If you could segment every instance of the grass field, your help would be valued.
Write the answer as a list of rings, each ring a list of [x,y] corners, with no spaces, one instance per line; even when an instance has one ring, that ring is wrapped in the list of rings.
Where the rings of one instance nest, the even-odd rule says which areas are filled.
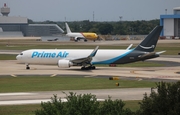
[[[32,104],[28,105],[14,105],[0,106],[0,114],[3,115],[34,115],[34,111],[38,109],[40,109],[40,104]]]
[[[0,106],[0,114],[3,115],[34,115],[34,111],[41,108],[40,104],[31,104],[29,105],[14,105]],[[139,104],[137,103],[141,101],[135,100],[137,101],[124,101],[125,103],[125,108],[129,108],[133,111],[135,112],[135,111],[139,109]]]
[[[67,77],[59,76],[54,77],[46,76],[35,76],[13,77],[7,76],[5,77],[1,77],[0,84],[0,93],[11,92],[20,92],[39,91],[48,91],[65,90],[69,90],[94,89],[102,89],[121,88],[135,88],[150,87],[154,87],[155,85],[155,83],[150,81],[146,81],[126,80],[109,80],[109,78],[95,78],[75,77],[71,77],[65,76]],[[120,87],[117,87],[115,84],[118,82],[120,85]]]
[[[0,54],[0,60],[16,60],[16,56],[18,55],[12,54]]]
[[[126,80],[110,80],[107,78],[90,78],[74,77],[76,78],[70,77],[66,77],[60,76],[56,77],[44,76],[22,76],[18,77],[4,76],[5,77],[1,77],[0,84],[0,92],[19,92],[38,91],[49,91],[62,90],[66,90],[71,89],[69,90],[86,89],[100,89],[117,88],[129,88],[148,87],[154,87],[156,83],[147,81]],[[16,105],[0,106],[0,114],[5,115],[34,115],[34,111],[38,109],[40,109],[40,104],[36,104],[32,105],[28,105]],[[133,111],[136,111],[139,107],[138,102],[140,101],[125,101],[126,105],[125,104],[125,108],[129,108]],[[117,87],[115,84],[118,82],[120,85],[120,87]]]

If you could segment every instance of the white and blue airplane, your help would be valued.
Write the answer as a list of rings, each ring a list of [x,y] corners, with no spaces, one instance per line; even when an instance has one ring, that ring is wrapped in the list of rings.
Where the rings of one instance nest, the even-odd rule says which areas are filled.
[[[163,27],[161,26],[156,26],[150,33],[138,46],[132,49],[131,48],[132,44],[126,49],[122,50],[106,49],[99,49],[99,45],[94,50],[86,49],[32,49],[24,51],[17,55],[16,59],[26,64],[26,69],[30,69],[30,64],[51,64],[58,65],[58,67],[63,68],[68,68],[72,66],[82,66],[81,68],[82,70],[89,69],[93,69],[97,68],[93,65],[100,64],[121,64],[130,63],[138,61],[142,61],[153,58],[159,57],[161,53],[164,53],[165,51],[158,52],[154,52],[160,33]]]

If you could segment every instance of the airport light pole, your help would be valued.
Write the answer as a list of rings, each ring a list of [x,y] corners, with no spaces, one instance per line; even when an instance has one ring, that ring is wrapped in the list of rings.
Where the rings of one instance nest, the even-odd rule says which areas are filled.
[[[120,20],[121,23],[123,16],[119,16]]]

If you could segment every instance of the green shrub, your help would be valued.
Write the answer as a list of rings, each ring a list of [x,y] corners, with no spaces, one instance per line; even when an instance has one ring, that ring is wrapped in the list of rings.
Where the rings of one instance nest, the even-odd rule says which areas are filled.
[[[67,102],[63,102],[60,97],[59,100],[55,94],[53,98],[51,98],[51,101],[47,102],[42,102],[41,104],[41,108],[40,110],[36,110],[35,113],[37,115],[130,115],[133,113],[128,109],[123,109],[123,108],[125,104],[121,101],[123,100],[117,100],[113,101],[110,97],[108,99],[101,103],[98,101],[95,95],[87,94],[83,94],[78,95],[75,93],[70,92],[69,95],[66,95]]]

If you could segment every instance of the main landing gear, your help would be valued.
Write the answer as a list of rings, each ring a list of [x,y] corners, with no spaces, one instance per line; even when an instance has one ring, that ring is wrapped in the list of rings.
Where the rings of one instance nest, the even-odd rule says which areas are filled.
[[[80,70],[93,70],[97,68],[94,66],[90,66],[86,67],[84,66],[80,68],[82,69]]]
[[[29,64],[26,65],[26,66],[27,71],[28,70],[30,69]]]

